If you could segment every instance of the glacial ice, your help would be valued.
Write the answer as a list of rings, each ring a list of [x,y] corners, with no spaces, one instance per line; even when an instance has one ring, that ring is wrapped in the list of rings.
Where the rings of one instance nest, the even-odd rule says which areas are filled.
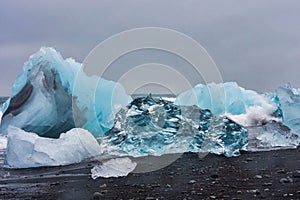
[[[0,134],[9,136],[0,137],[0,148],[5,148],[7,144],[5,163],[7,167],[18,168],[65,165],[79,162],[100,155],[144,157],[148,155],[155,156],[188,152],[224,154],[226,156],[236,156],[240,154],[240,150],[248,150],[255,151],[282,148],[293,148],[299,146],[300,140],[300,89],[294,89],[288,84],[278,87],[276,93],[260,94],[254,91],[245,89],[232,82],[219,84],[211,83],[207,85],[200,84],[181,94],[175,99],[149,97],[132,99],[120,84],[94,76],[88,76],[82,72],[83,66],[72,59],[64,60],[60,54],[53,49],[43,47],[24,64],[23,71],[17,78],[14,83],[11,97],[4,103],[0,117]],[[121,158],[111,160],[95,167],[92,171],[94,177],[118,176],[126,175],[135,168],[136,164],[129,159]],[[125,166],[118,166],[121,162]]]
[[[5,136],[0,136],[0,150],[2,150],[6,149],[7,145],[7,137]]]
[[[283,123],[293,130],[292,131],[296,133],[300,136],[300,95],[299,90],[292,88],[291,84],[288,83],[277,88],[276,93],[279,99],[281,108],[282,109],[283,119]]]
[[[72,129],[66,133],[62,133],[58,139],[48,138],[38,136],[37,134],[24,131],[16,127],[9,126],[8,131],[8,139],[6,151],[5,166],[9,168],[25,168],[45,166],[53,166],[66,165],[80,162],[87,159],[92,158],[98,155],[101,150],[99,145],[93,135],[87,131],[83,129],[78,128]]]
[[[238,156],[241,150],[246,150],[248,142],[248,134],[247,129],[237,124],[228,118],[215,116],[208,110],[204,110],[200,109],[196,106],[179,106],[167,101],[148,96],[137,98],[132,101],[126,108],[122,109],[117,113],[114,128],[110,130],[107,134],[100,139],[101,149],[103,150],[102,154],[124,155],[128,155],[136,157],[148,155],[158,156],[169,153],[198,152],[211,152],[217,154],[223,154],[227,156]]]
[[[263,95],[259,94],[254,91],[250,90],[246,90],[238,85],[234,82],[227,82],[218,84],[212,83],[206,85],[200,84],[189,90],[180,94],[176,99],[175,104],[180,105],[196,105],[203,109],[207,109],[211,110],[214,114],[219,115],[223,115],[228,116],[233,119],[242,125],[247,126],[252,126],[261,125],[261,123],[271,120],[280,120],[280,111],[279,106],[272,95]]]
[[[0,128],[0,133],[6,134],[9,126],[14,126],[22,129],[28,132],[33,132],[41,136],[54,138],[58,138],[61,133],[76,127],[80,127],[88,130],[96,136],[101,136],[113,126],[114,122],[114,115],[118,112],[121,107],[125,106],[131,101],[131,97],[126,94],[122,86],[118,83],[94,76],[89,77],[83,73],[81,64],[77,63],[71,58],[64,60],[61,55],[52,48],[48,48],[42,47],[40,51],[31,56],[29,60],[24,64],[23,73],[18,76],[14,83],[12,91],[12,95],[3,106],[3,116]]]
[[[129,158],[125,157],[126,158],[119,158],[111,159],[100,164],[95,166],[91,169],[92,177],[94,179],[101,177],[107,178],[112,177],[119,177],[126,176],[131,172],[134,170],[137,165],[137,163],[133,162]]]
[[[248,150],[253,151],[268,150],[272,150],[284,148],[295,148],[299,146],[300,142],[300,138],[297,134],[293,133],[291,129],[280,122],[274,121],[269,121],[269,122],[263,125],[264,126],[254,127],[250,127],[248,128],[249,134],[249,143]]]

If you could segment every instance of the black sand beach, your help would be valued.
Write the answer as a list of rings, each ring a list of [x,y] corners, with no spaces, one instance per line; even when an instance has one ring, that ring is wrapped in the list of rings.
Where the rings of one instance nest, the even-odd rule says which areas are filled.
[[[84,163],[76,165],[62,167],[16,170],[1,169],[0,194],[0,199],[149,199],[258,199],[300,199],[300,149],[282,150],[264,152],[244,152],[241,156],[230,158],[209,154],[200,160],[197,154],[189,153],[184,154],[175,162],[171,165],[157,171],[146,173],[136,173],[130,174],[126,177],[114,178],[100,178],[93,180],[90,175],[90,169],[95,163]]]

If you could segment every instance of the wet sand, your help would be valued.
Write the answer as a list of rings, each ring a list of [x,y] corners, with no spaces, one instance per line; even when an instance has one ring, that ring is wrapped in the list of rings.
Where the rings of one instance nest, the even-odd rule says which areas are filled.
[[[1,169],[0,174],[1,178],[0,183],[0,198],[3,199],[149,199],[264,199],[300,199],[300,148],[291,150],[281,150],[265,152],[245,152],[239,157],[230,158],[209,154],[200,160],[197,154],[189,153],[185,153],[176,161],[170,165],[157,171],[145,173],[136,173],[130,174],[126,177],[114,178],[101,178],[93,180],[90,175],[90,169],[95,163],[84,163],[70,166],[20,170],[15,170]]]

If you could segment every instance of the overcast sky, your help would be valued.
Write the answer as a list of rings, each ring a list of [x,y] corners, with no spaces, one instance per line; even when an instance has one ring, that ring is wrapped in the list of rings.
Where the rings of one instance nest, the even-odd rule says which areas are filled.
[[[151,0],[89,1],[63,1],[53,0],[49,1],[31,0],[26,1],[2,0],[0,4],[0,96],[9,95],[13,81],[22,70],[23,63],[42,46],[51,46],[58,50],[65,57],[74,57],[78,62],[82,62],[86,55],[100,42],[112,35],[132,28],[153,26],[173,29],[184,33],[193,38],[206,48],[221,72],[224,81],[235,81],[244,87],[261,91],[273,91],[279,85],[290,81],[294,87],[300,87],[300,0],[271,0],[267,1],[259,0],[244,1],[234,0],[215,1],[187,0],[183,1],[165,0]],[[155,58],[161,57],[152,52],[152,58],[144,62],[153,62]],[[167,55],[165,59],[174,59]],[[174,63],[176,59],[168,63]],[[113,70],[118,70],[116,66]]]

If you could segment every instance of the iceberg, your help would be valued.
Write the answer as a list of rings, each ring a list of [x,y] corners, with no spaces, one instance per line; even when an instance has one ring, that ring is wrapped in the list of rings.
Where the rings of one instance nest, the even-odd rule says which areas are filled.
[[[272,150],[286,148],[295,148],[299,146],[300,142],[300,137],[291,130],[291,129],[280,122],[274,121],[269,121],[269,122],[262,126],[258,127],[254,127],[248,128],[249,132],[249,150],[251,151]]]
[[[128,174],[134,170],[137,165],[137,163],[133,162],[129,158],[125,157],[126,158],[119,158],[111,159],[93,167],[91,170],[92,178],[95,179],[101,177],[107,178],[114,177],[118,177],[127,176]]]
[[[139,97],[132,100],[131,96],[127,95],[121,84],[95,76],[88,76],[83,71],[84,66],[70,58],[64,59],[55,49],[43,47],[24,64],[22,73],[18,76],[13,85],[11,97],[3,104],[0,114],[0,133],[5,136],[0,138],[0,148],[7,146],[6,151],[5,166],[12,168],[21,168],[66,165],[80,162],[97,156],[108,157],[129,157],[159,156],[167,154],[180,154],[186,152],[204,153],[209,152],[230,157],[239,155],[241,150],[248,150],[255,151],[297,147],[300,142],[300,89],[294,89],[288,84],[278,87],[276,93],[260,94],[254,91],[245,89],[232,82],[216,84],[212,83],[205,85],[200,84],[174,98],[154,98],[150,95],[146,97]],[[118,158],[101,163],[92,169],[93,177],[123,176],[134,170],[136,164],[127,158]]]
[[[276,99],[273,95],[261,95],[254,91],[250,90],[246,90],[238,85],[234,82],[228,82],[224,83],[218,83],[220,84],[211,83],[206,85],[200,84],[189,90],[180,94],[176,99],[175,104],[180,105],[196,105],[203,109],[208,109],[212,111],[215,115],[224,115],[229,117],[235,120],[242,125],[247,126],[252,126],[261,125],[266,122],[272,120],[276,120],[280,121],[281,117],[281,112],[280,108]]]
[[[100,136],[113,127],[114,121],[114,115],[119,111],[121,107],[125,106],[131,101],[131,97],[127,95],[123,87],[118,83],[94,76],[90,77],[84,74],[82,69],[82,65],[76,62],[71,58],[64,60],[60,54],[52,48],[48,48],[42,47],[40,51],[30,57],[29,61],[24,64],[23,71],[17,78],[14,83],[12,90],[12,95],[4,104],[2,109],[3,113],[0,129],[0,133],[7,134],[8,126],[14,126],[22,129],[28,132],[33,132],[43,137],[58,138],[60,134],[76,127],[84,128],[96,136]]]
[[[293,130],[292,131],[296,133],[300,136],[300,90],[292,88],[291,84],[288,83],[277,88],[276,93],[278,97],[282,111],[283,119],[283,123]]]
[[[195,106],[179,106],[167,101],[161,99],[148,96],[134,99],[126,108],[122,108],[116,115],[115,126],[105,135],[99,139],[101,146],[102,154],[121,155],[127,155],[135,157],[150,155],[158,156],[170,153],[197,152],[211,152],[217,154],[223,154],[226,156],[236,156],[240,154],[240,150],[247,150],[248,138],[248,133],[246,129],[226,117],[219,117],[214,115],[208,110],[203,110]]]
[[[60,137],[56,139],[52,138],[40,137],[35,133],[27,132],[16,127],[9,126],[8,131],[8,139],[7,143],[5,163],[5,167],[10,168],[26,168],[46,166],[52,166],[67,165],[81,162],[87,159],[92,158],[98,155],[101,150],[99,145],[97,141],[93,135],[87,131],[83,129],[78,128],[72,129],[65,133],[60,134]]]

